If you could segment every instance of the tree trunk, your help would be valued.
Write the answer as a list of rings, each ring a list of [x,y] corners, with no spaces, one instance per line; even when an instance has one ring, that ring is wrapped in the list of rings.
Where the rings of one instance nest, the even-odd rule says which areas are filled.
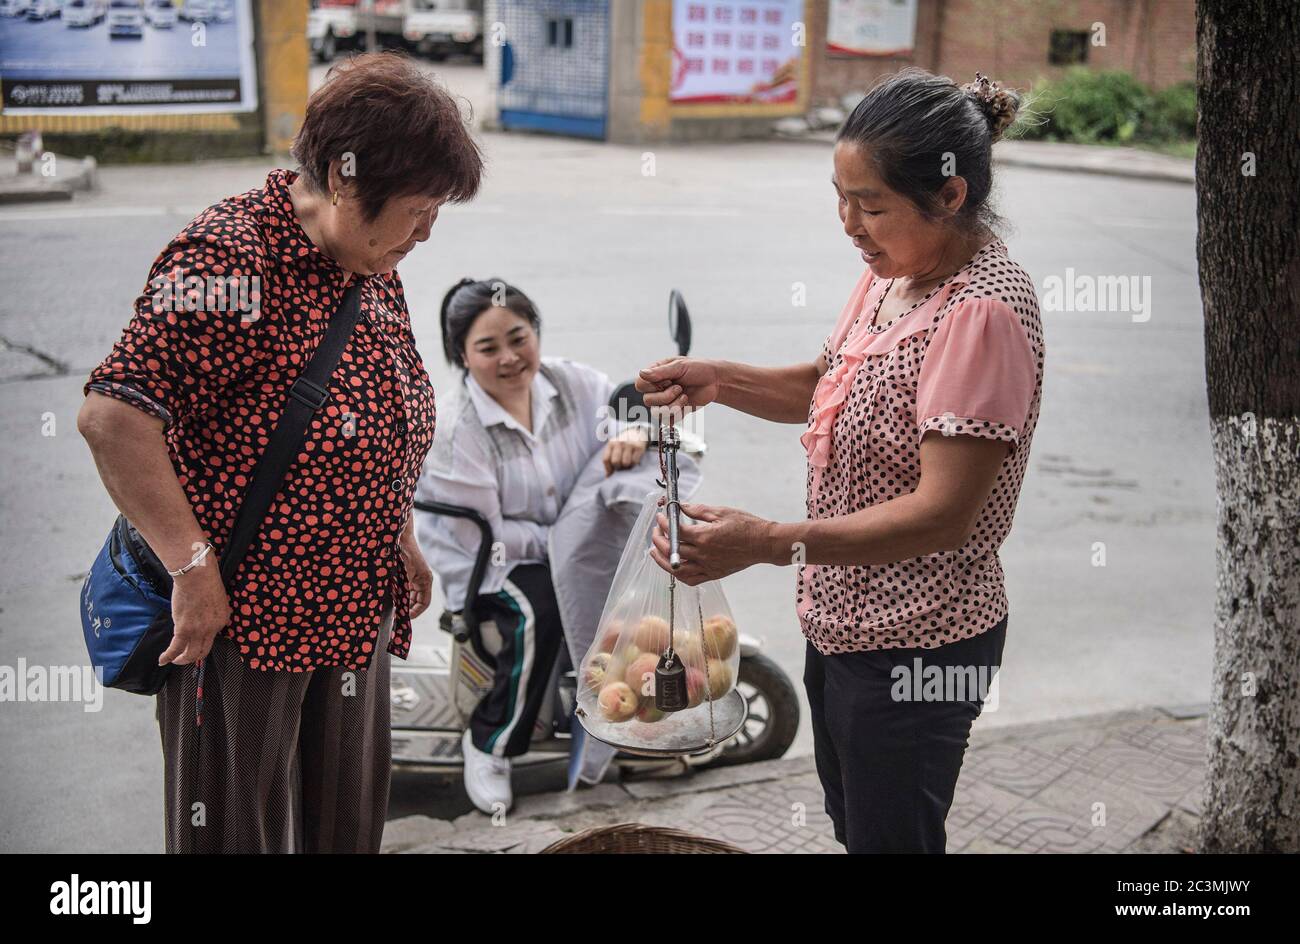
[[[1198,142],[1196,168],[1199,273],[1204,312],[1207,381],[1218,498],[1217,593],[1214,670],[1201,846],[1204,852],[1300,852],[1300,425],[1300,32],[1300,4],[1270,0],[1198,0],[1197,11]]]

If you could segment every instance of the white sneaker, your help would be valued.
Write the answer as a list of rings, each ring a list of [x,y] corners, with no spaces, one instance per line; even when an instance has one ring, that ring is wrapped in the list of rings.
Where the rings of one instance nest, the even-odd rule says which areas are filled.
[[[484,752],[475,747],[470,730],[465,730],[462,740],[462,751],[464,766],[463,780],[467,794],[476,808],[488,815],[510,809],[513,804],[511,784],[511,763],[509,759]]]

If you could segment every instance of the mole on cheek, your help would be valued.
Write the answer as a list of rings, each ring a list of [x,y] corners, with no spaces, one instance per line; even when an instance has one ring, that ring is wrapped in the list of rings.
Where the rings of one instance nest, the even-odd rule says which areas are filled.
[[[377,245],[377,240],[372,238],[370,239],[369,240],[369,246],[373,248],[373,247]]]

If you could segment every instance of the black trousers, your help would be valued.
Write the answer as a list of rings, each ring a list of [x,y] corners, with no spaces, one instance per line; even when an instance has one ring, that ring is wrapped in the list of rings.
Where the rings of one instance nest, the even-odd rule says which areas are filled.
[[[514,757],[527,752],[538,715],[549,693],[548,683],[563,640],[563,628],[548,566],[540,564],[521,564],[512,568],[502,590],[495,594],[479,596],[475,608],[481,620],[494,620],[502,638],[502,649],[497,653],[493,689],[477,705],[469,720],[473,744],[482,751],[504,757]]]
[[[972,723],[982,710],[984,698],[1002,657],[1007,621],[1005,617],[998,625],[977,636],[932,649],[905,648],[822,655],[810,643],[807,647],[804,679],[812,718],[816,766],[825,795],[825,808],[834,825],[836,838],[851,853],[944,853],[946,842],[945,822],[953,797]]]

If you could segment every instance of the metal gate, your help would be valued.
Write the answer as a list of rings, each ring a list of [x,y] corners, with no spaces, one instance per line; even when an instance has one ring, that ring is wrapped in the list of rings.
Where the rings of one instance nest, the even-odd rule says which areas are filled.
[[[504,30],[497,95],[499,123],[505,128],[527,129],[604,139],[606,132],[609,43],[609,0],[499,0],[497,7]]]

